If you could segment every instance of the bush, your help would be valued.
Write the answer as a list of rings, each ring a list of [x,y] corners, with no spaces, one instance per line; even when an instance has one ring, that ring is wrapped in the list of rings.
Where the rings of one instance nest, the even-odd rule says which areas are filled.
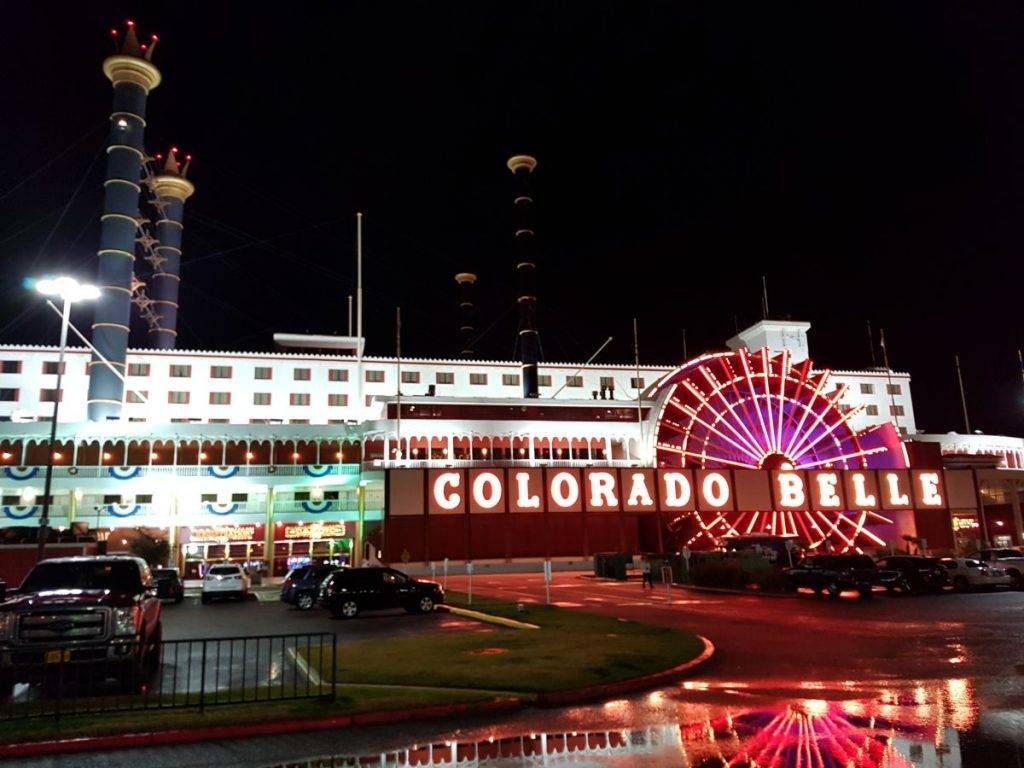
[[[690,582],[698,586],[704,586],[740,589],[751,587],[768,591],[781,591],[785,585],[785,576],[781,570],[761,556],[747,553],[728,554],[716,553],[694,553],[690,562]]]

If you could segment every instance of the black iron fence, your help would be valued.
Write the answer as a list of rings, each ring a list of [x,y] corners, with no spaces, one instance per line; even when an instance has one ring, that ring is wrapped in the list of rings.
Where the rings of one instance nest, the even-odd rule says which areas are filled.
[[[11,691],[1,690],[0,721],[36,717],[53,717],[121,711],[186,708],[204,709],[211,706],[306,699],[333,699],[336,693],[337,637],[333,632],[199,639],[165,640],[158,646],[127,643],[115,646],[77,645],[64,649],[15,647],[10,650],[13,673]]]

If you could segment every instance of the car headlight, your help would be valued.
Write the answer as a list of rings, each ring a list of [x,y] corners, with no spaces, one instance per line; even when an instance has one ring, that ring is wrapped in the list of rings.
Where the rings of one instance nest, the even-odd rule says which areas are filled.
[[[139,609],[134,606],[114,609],[114,621],[115,635],[120,636],[134,636],[136,633],[136,619]]]
[[[0,641],[12,639],[15,631],[16,617],[15,613],[7,611],[8,612],[0,612]]]

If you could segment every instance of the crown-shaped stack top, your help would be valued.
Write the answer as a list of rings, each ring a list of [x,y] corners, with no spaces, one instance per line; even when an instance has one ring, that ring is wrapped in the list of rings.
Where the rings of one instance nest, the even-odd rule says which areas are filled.
[[[139,42],[135,22],[131,20],[125,21],[126,31],[122,40],[119,31],[115,28],[111,30],[115,45],[115,53],[119,55],[136,57],[151,61],[153,52],[159,40],[158,36],[153,33],[149,44]]]
[[[192,182],[188,180],[187,176],[192,159],[191,155],[185,155],[184,163],[180,163],[178,159],[178,147],[171,147],[165,159],[163,155],[159,154],[155,155],[156,164],[159,170],[150,180],[150,188],[157,197],[174,197],[184,201],[194,193],[195,188]]]
[[[182,178],[186,178],[192,159],[192,155],[185,155],[185,159],[184,163],[180,163],[178,159],[178,147],[171,147],[167,155],[165,161],[163,156],[158,153],[155,157],[156,161],[164,160],[163,166],[159,172],[160,176],[176,176]]]

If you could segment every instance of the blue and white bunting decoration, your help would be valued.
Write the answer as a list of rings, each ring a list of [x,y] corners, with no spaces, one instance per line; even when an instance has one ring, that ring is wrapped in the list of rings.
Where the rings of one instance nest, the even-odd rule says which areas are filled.
[[[321,478],[334,473],[335,467],[332,465],[303,465],[303,471],[307,476],[315,478]]]
[[[120,518],[125,518],[133,516],[141,511],[141,505],[137,504],[111,504],[104,505],[106,513],[112,516]]]
[[[207,502],[205,505],[206,510],[212,514],[220,516],[226,516],[236,512],[239,508],[239,504],[236,502],[221,503],[217,502]]]
[[[37,476],[40,468],[33,465],[33,467],[3,467],[4,474],[8,479],[19,482],[23,482],[31,479]]]
[[[315,514],[320,514],[330,509],[331,501],[325,499],[318,502],[304,500],[301,502],[301,506],[304,511]]]
[[[108,468],[108,474],[113,478],[119,480],[130,480],[136,478],[141,474],[142,468],[138,466],[132,467],[116,467],[112,466]]]
[[[39,508],[38,505],[28,506],[17,506],[3,505],[2,510],[5,517],[16,520],[23,520],[32,517]]]
[[[207,469],[210,476],[220,479],[227,479],[235,476],[239,471],[239,466],[234,466],[230,467],[224,466],[209,466]]]

